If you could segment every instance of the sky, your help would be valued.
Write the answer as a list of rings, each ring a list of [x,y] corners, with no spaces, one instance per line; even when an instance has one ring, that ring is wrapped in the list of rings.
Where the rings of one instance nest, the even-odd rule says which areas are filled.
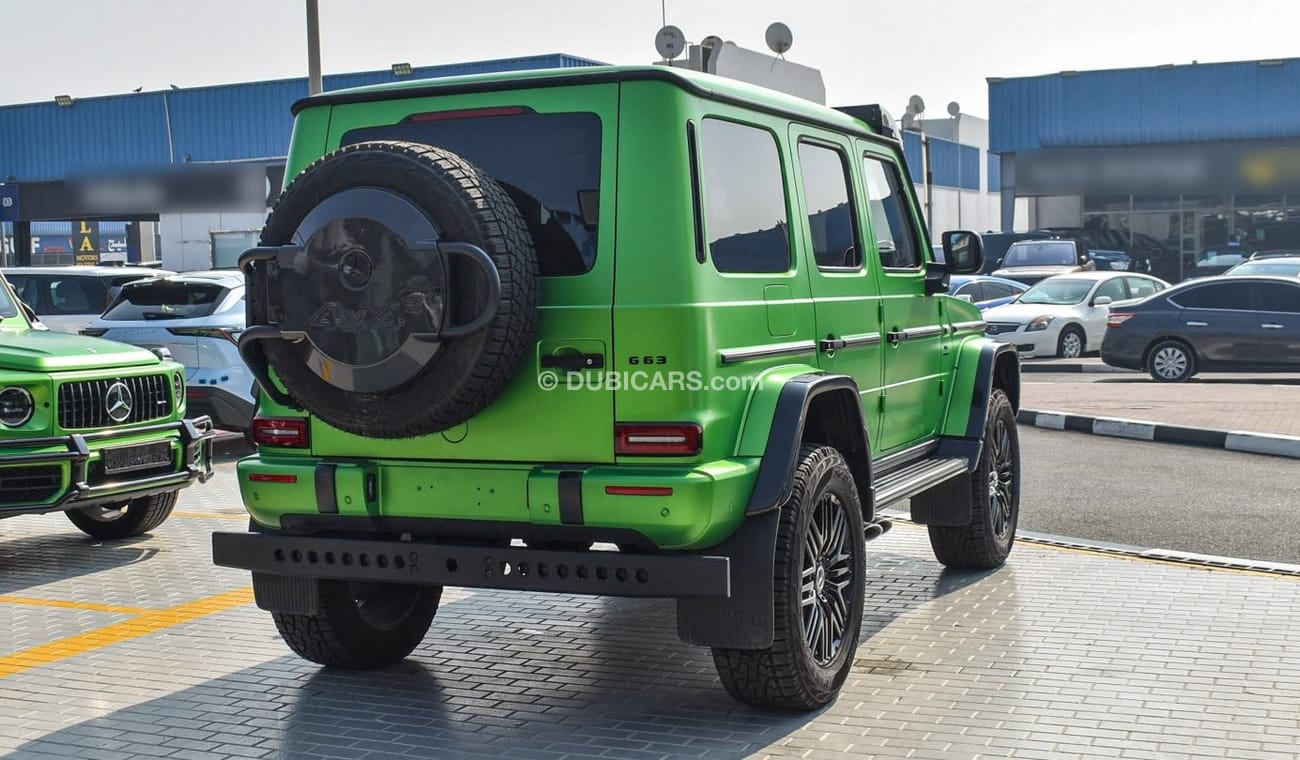
[[[947,102],[957,101],[965,113],[988,116],[986,79],[1081,70],[1300,56],[1300,3],[1295,0],[1182,0],[1091,0],[1085,3],[1056,0],[928,0],[924,2],[717,0],[320,0],[322,62],[325,73],[383,69],[395,62],[428,65],[558,52],[619,64],[648,63],[657,58],[652,41],[664,15],[694,43],[711,34],[752,49],[765,50],[764,29],[777,19],[792,28],[794,43],[786,58],[822,70],[830,105],[880,103],[898,116],[913,93],[924,97],[928,116],[943,117]],[[0,104],[43,101],[60,94],[84,97],[148,90],[306,76],[305,0],[0,0],[0,36],[5,64],[0,80]]]

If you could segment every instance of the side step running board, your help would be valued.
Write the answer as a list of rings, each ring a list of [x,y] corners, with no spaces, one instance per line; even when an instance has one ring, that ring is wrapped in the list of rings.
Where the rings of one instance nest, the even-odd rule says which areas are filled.
[[[875,484],[875,506],[877,510],[924,492],[949,480],[969,472],[968,460],[960,457],[942,459],[925,459],[890,472],[880,478]]]

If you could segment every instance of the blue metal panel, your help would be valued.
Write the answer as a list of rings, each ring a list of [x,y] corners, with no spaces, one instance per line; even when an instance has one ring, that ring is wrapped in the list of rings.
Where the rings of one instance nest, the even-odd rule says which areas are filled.
[[[973,190],[978,191],[980,187],[980,158],[981,152],[979,148],[962,144],[958,146],[959,152],[959,165],[960,171],[958,179],[958,186],[965,190]]]
[[[914,131],[902,131],[902,140],[905,158],[912,181],[919,185],[924,183],[924,164],[922,140],[921,135]]]
[[[929,139],[932,183],[937,186],[957,187],[959,170],[958,147],[956,143],[946,140],[930,137]]]
[[[59,179],[79,170],[153,166],[169,163],[242,160],[285,156],[292,123],[289,107],[294,101],[307,95],[306,78],[280,80],[80,99],[68,108],[49,102],[0,107],[0,182],[9,176],[19,180]],[[594,61],[561,54],[415,68],[406,79],[542,68],[556,68],[596,65]],[[326,76],[323,83],[327,90],[399,80],[390,70]]]
[[[990,151],[1011,152],[1044,148],[1094,147],[1255,140],[1282,140],[1300,138],[1300,58],[1266,62],[1245,62],[1086,72],[989,81]]]
[[[988,178],[988,192],[1001,192],[1001,157],[995,154],[989,153],[987,156]]]

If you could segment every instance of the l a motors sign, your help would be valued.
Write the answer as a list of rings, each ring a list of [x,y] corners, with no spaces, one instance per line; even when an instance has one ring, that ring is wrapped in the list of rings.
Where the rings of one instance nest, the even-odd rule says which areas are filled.
[[[97,265],[101,262],[98,248],[99,234],[98,223],[83,220],[74,223],[75,227],[72,240],[75,257],[75,263],[79,265]]]

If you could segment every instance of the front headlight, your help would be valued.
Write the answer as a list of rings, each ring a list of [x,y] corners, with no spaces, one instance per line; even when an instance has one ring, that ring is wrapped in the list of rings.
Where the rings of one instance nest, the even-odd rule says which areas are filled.
[[[176,400],[176,409],[179,411],[184,409],[186,402],[186,394],[185,379],[181,373],[175,373],[173,376],[173,383],[174,397]]]
[[[1029,322],[1026,328],[1026,332],[1042,331],[1047,329],[1050,324],[1056,317],[1051,316],[1041,316]]]
[[[34,412],[34,402],[30,392],[23,388],[11,385],[0,392],[0,423],[8,427],[17,428],[27,423],[31,418]]]

